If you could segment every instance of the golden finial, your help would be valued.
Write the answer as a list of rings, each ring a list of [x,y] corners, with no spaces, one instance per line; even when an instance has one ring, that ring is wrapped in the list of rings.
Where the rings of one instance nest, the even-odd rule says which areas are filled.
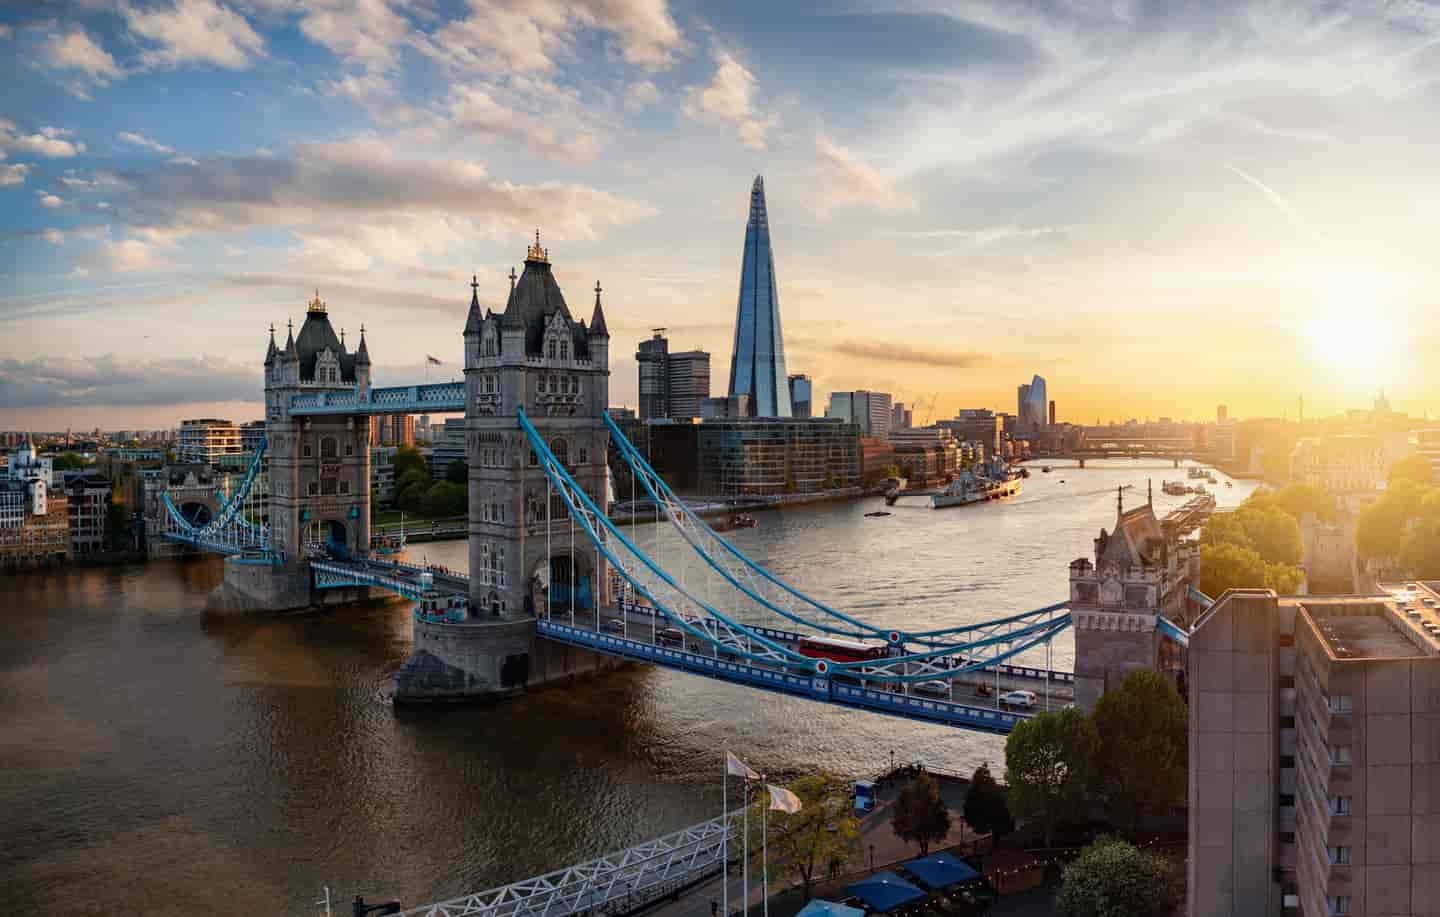
[[[318,297],[318,287],[313,298],[308,305],[308,311],[311,313],[325,314],[326,310],[326,304]]]
[[[540,245],[540,233],[537,227],[535,234],[535,242],[527,248],[527,254],[526,258],[527,262],[531,262],[548,263],[548,251]]]

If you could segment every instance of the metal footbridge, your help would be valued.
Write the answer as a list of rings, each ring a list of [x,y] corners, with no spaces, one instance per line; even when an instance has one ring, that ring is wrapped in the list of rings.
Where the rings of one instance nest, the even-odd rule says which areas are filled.
[[[185,516],[166,492],[161,498],[164,512],[160,515],[161,535],[167,540],[227,555],[242,555],[266,564],[277,559],[271,548],[269,528],[265,521],[268,514],[268,489],[264,485],[268,441],[262,437],[242,478],[233,491],[227,494],[222,487],[214,495],[220,509],[206,522],[197,522]]]

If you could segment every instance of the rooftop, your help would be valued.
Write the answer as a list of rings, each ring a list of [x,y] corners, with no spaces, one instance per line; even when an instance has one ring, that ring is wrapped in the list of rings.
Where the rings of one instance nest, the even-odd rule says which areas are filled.
[[[1424,626],[1434,613],[1415,602],[1420,613],[1411,614],[1412,606],[1401,594],[1388,590],[1389,595],[1369,596],[1300,597],[1295,600],[1308,614],[1331,656],[1338,660],[1398,659],[1440,655],[1440,637],[1429,633]]]

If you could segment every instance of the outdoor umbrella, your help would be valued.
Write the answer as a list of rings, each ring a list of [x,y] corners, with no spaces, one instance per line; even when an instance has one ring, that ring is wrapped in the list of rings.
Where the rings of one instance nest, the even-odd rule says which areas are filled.
[[[876,911],[883,913],[900,906],[925,899],[928,893],[892,872],[882,871],[851,885],[846,890],[847,894],[859,898]]]
[[[961,882],[972,880],[978,877],[978,871],[947,853],[940,853],[903,863],[904,868],[931,889],[939,890]]]

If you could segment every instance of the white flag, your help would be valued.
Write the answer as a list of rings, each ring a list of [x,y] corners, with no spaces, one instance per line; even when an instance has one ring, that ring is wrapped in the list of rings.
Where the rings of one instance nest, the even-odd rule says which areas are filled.
[[[729,775],[742,777],[748,780],[760,780],[760,775],[751,769],[732,753],[726,751],[726,770]]]
[[[783,787],[765,784],[771,798],[769,809],[786,812],[788,814],[795,814],[801,811],[802,802],[794,793]]]

